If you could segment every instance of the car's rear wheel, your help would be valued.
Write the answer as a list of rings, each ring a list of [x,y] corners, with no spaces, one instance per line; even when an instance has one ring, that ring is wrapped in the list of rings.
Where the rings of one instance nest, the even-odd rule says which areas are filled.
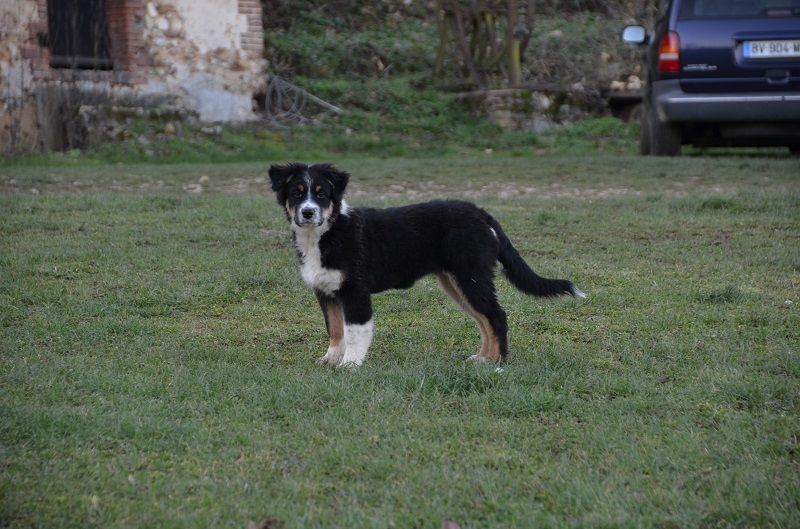
[[[640,120],[639,145],[639,150],[641,155],[651,155],[650,119],[649,106],[643,103],[641,111]]]
[[[680,154],[682,141],[680,129],[677,125],[661,122],[652,105],[647,105],[646,111],[647,117],[646,119],[649,123],[649,132],[650,154],[658,156],[675,156]]]

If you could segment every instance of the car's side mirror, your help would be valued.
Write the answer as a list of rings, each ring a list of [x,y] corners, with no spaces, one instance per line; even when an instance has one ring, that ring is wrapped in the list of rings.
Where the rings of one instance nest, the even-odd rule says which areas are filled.
[[[622,35],[623,42],[633,45],[644,45],[647,41],[647,33],[645,27],[638,25],[625,26]]]

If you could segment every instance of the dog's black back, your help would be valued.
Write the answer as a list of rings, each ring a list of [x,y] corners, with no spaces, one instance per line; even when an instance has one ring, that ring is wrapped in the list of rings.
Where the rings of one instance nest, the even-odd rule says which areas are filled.
[[[491,269],[496,261],[499,242],[492,233],[487,214],[470,203],[453,201],[437,201],[414,205],[385,209],[356,208],[346,216],[341,216],[320,241],[323,266],[349,270],[368,286],[370,292],[375,293],[394,288],[407,289],[423,276],[440,272],[467,273],[474,269]]]

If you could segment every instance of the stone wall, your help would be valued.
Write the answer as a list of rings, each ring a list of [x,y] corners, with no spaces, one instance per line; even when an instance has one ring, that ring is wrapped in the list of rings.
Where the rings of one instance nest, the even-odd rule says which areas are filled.
[[[473,113],[487,118],[506,130],[512,130],[541,132],[556,125],[569,123],[590,117],[608,114],[607,102],[599,94],[577,85],[568,90],[561,90],[554,88],[523,88],[476,91],[460,94],[456,97],[469,107]]]
[[[38,144],[37,114],[33,89],[33,67],[29,56],[40,49],[34,39],[40,18],[39,10],[36,3],[25,0],[4,0],[0,5],[0,152],[15,152],[29,150]]]
[[[254,96],[264,91],[266,81],[260,0],[105,0],[112,69],[106,70],[52,67],[48,38],[48,0],[3,0],[0,4],[0,152],[5,153],[85,147],[101,139],[98,130],[117,128],[118,123],[103,124],[103,120],[115,115],[140,116],[168,113],[173,120],[195,118],[205,122],[250,120],[258,118],[254,112]]]

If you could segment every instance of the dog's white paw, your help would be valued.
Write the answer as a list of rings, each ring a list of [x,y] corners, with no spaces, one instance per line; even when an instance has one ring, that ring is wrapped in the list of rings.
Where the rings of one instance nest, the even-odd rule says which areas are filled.
[[[347,355],[345,354],[338,364],[338,367],[351,368],[357,367],[361,365],[365,359],[365,357],[358,357]]]
[[[339,363],[336,361],[334,361],[326,355],[319,357],[316,361],[316,363],[320,365],[336,365]]]
[[[485,357],[478,354],[476,354],[467,358],[468,363],[469,362],[480,363],[485,363],[489,362],[489,359]]]
[[[329,347],[325,355],[318,359],[317,363],[321,365],[327,365],[338,366],[342,361],[344,354],[343,348],[339,347]]]
[[[336,366],[337,368],[350,369],[354,369],[360,366],[361,364],[360,362],[350,361],[342,361]]]

